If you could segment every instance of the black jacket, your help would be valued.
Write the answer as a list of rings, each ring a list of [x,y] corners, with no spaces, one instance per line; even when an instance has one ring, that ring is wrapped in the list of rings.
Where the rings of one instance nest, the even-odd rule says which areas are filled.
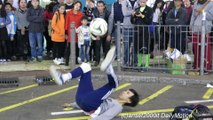
[[[99,12],[97,8],[95,8],[93,12],[94,18],[103,18],[108,24],[109,15],[110,17],[110,13],[106,8],[103,15],[102,17],[101,17]]]
[[[131,19],[132,24],[139,25],[151,25],[153,16],[153,12],[152,8],[151,8],[147,6],[146,7],[142,13],[145,17],[143,18],[135,16],[132,16]],[[140,7],[135,9],[136,13],[138,12],[139,14],[140,10]]]
[[[174,25],[174,27],[171,27],[172,32],[180,33],[180,31],[185,29],[187,27],[181,26],[183,27],[178,27],[178,25],[186,25],[187,23],[187,14],[185,8],[181,7],[178,11],[175,17],[175,8],[171,9],[168,14],[166,18],[166,25]],[[175,20],[178,19],[178,21]]]

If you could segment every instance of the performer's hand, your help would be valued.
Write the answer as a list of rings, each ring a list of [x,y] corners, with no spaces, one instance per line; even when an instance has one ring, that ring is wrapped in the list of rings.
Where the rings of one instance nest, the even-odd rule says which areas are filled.
[[[67,107],[71,107],[71,103],[64,103],[62,106],[62,107],[67,108]]]

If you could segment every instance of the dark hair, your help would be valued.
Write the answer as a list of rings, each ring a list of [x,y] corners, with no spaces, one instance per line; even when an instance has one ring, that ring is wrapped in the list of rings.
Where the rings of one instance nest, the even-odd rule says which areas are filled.
[[[131,91],[134,95],[129,98],[131,102],[132,103],[125,103],[124,106],[129,106],[134,107],[138,104],[139,100],[139,96],[137,92],[133,89],[129,89],[129,91]]]
[[[4,7],[8,5],[12,8],[14,7],[9,3],[5,3]]]
[[[27,8],[33,7],[32,6],[32,1],[28,1],[27,4]]]
[[[82,3],[79,1],[75,1],[77,2],[74,2],[73,6],[75,6],[78,2],[80,5],[80,10],[82,7]]]
[[[57,12],[58,10],[58,14],[56,14],[56,22],[57,24],[58,20],[60,20],[60,16],[59,9],[62,5],[63,6],[65,7],[65,4],[61,3],[63,4],[59,4],[58,7]],[[62,13],[65,14],[65,13],[66,12]],[[65,15],[64,16],[65,18]]]
[[[18,0],[18,4],[20,4],[21,0]],[[26,2],[27,4],[27,0],[23,0]]]
[[[6,17],[7,15],[3,2],[0,0],[0,5],[2,5],[2,6],[0,10],[0,17]]]
[[[161,2],[162,2],[162,7],[161,5],[160,10],[162,10],[164,5],[164,1],[162,0],[156,0],[153,7],[153,11],[154,13],[157,7],[157,4]]]
[[[103,4],[105,6],[106,5],[104,1],[100,0],[101,1],[97,1],[97,4]]]
[[[81,19],[81,21],[86,20],[88,20],[87,16],[83,16]]]

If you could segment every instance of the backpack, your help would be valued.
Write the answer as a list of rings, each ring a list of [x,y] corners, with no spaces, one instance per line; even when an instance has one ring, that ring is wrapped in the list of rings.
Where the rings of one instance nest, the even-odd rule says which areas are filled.
[[[203,120],[202,118],[211,118],[207,120],[213,120],[213,119],[210,119],[213,118],[213,114],[211,113],[210,112],[209,108],[207,106],[199,104],[196,105],[192,104],[193,105],[179,106],[175,107],[174,111],[173,111],[171,116],[170,119],[171,120]]]

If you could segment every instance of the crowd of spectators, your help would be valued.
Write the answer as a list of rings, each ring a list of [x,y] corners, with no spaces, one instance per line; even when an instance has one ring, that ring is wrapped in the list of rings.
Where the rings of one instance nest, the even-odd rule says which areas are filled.
[[[171,38],[169,39],[164,39],[162,47],[167,49],[168,41],[170,41],[169,47],[173,50],[175,48],[184,53],[186,48],[186,39],[187,34],[180,32],[189,29],[193,31],[193,52],[195,56],[200,56],[198,44],[200,42],[201,30],[195,26],[201,25],[202,17],[202,13],[205,9],[207,21],[206,25],[211,26],[212,22],[211,18],[213,5],[212,0],[199,0],[195,1],[187,0],[178,0],[170,1],[156,0],[154,4],[150,6],[147,5],[147,0],[118,0],[111,4],[111,7],[107,7],[105,1],[99,0],[65,0],[52,1],[44,8],[39,5],[39,0],[32,0],[28,2],[25,0],[18,0],[18,7],[17,9],[13,7],[13,0],[6,0],[3,2],[0,0],[0,62],[7,62],[15,60],[27,60],[30,62],[40,62],[45,58],[52,59],[55,64],[60,65],[69,65],[70,45],[71,36],[70,31],[70,23],[75,22],[77,35],[75,42],[76,58],[76,63],[86,62],[90,62],[95,66],[99,65],[101,58],[105,56],[111,45],[113,36],[116,46],[117,44],[117,28],[115,24],[119,21],[123,27],[122,29],[124,48],[124,64],[128,64],[129,60],[130,46],[133,41],[135,62],[137,64],[138,54],[152,54],[154,44],[150,39],[148,35],[150,31],[148,28],[140,27],[134,27],[137,25],[154,25],[155,27],[153,37],[155,41],[159,41],[161,37]],[[106,35],[100,37],[92,38],[90,37],[89,24],[94,18],[103,18],[108,24],[108,30]],[[206,43],[207,41],[205,66],[207,66],[207,69],[211,69],[211,42],[210,37],[211,27],[210,27],[206,27]],[[172,25],[176,26],[181,25],[190,25],[193,27],[187,28],[171,28],[171,32],[162,33],[163,27],[159,32],[158,30],[159,25]],[[194,61],[194,68],[199,67],[199,58]]]

